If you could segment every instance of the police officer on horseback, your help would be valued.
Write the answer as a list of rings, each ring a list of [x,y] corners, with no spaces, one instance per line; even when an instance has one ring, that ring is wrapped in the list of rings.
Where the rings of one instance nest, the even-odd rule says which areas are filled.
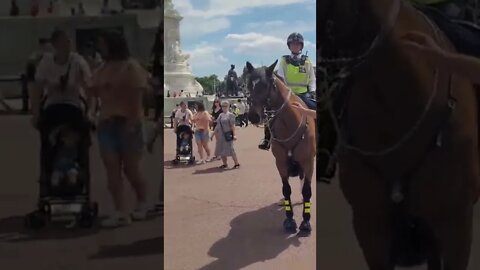
[[[287,41],[287,45],[292,54],[282,56],[279,62],[279,67],[276,74],[281,77],[294,94],[296,94],[311,110],[316,110],[317,105],[311,94],[316,91],[316,80],[314,67],[307,55],[303,55],[301,54],[304,47],[304,38],[300,33],[294,32],[289,35]],[[270,147],[270,141],[271,135],[268,127],[266,125],[265,130],[265,137],[262,142],[258,147],[264,150],[268,150]]]

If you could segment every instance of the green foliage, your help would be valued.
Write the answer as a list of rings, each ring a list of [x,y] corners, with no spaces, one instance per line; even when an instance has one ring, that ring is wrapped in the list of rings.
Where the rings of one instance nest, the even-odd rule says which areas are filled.
[[[202,86],[204,90],[204,94],[207,95],[211,95],[215,93],[215,88],[216,89],[220,89],[219,88],[221,84],[221,81],[219,80],[217,75],[213,74],[213,75],[201,77],[197,77],[195,78]]]

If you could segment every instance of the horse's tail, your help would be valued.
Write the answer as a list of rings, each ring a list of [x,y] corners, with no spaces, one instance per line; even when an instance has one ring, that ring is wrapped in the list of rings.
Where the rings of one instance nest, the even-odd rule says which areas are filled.
[[[393,224],[393,233],[392,258],[395,265],[402,267],[411,267],[420,265],[425,263],[430,253],[434,250],[433,235],[432,231],[426,223],[420,219],[414,219],[401,212],[404,210],[396,211],[395,210]]]

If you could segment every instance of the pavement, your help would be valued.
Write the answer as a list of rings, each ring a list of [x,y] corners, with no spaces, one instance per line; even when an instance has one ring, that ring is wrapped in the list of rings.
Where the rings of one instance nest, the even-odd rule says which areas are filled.
[[[165,164],[165,270],[234,270],[239,269],[258,270],[315,270],[368,270],[353,230],[351,218],[351,210],[340,189],[338,179],[334,179],[331,185],[313,184],[317,191],[313,198],[313,211],[318,211],[312,218],[313,233],[308,237],[301,237],[284,233],[281,224],[284,218],[284,212],[275,204],[282,197],[280,180],[271,152],[257,150],[257,144],[263,135],[262,129],[251,127],[238,130],[238,139],[236,146],[241,166],[239,170],[219,171],[214,168],[220,165],[220,160],[202,165],[173,167],[169,164]],[[474,215],[474,230],[470,262],[468,270],[480,270],[480,207],[477,203]],[[172,129],[165,129],[165,160],[171,160],[174,155],[174,135]],[[293,203],[301,203],[300,187],[298,177],[291,180]],[[297,223],[301,222],[301,204],[294,209]],[[418,266],[409,270],[427,270],[426,266]],[[229,166],[234,163],[229,159]]]
[[[39,142],[38,133],[29,125],[29,116],[0,116],[0,268],[7,270],[22,270],[26,269],[47,270],[77,270],[128,269],[157,270],[163,267],[163,219],[157,218],[133,224],[127,227],[110,230],[101,229],[97,226],[91,229],[67,229],[57,226],[52,226],[37,232],[26,230],[23,226],[23,216],[34,209],[38,192],[37,182],[39,167]],[[112,202],[107,189],[105,175],[95,140],[91,150],[92,198],[100,204],[100,215],[108,213],[112,210]],[[153,203],[157,201],[159,181],[163,171],[161,167],[162,149],[160,142],[154,155],[146,155],[143,164],[143,170],[150,187],[149,201]],[[128,198],[133,207],[133,194],[129,191]]]
[[[315,264],[317,227],[315,213],[312,214],[312,232],[310,236],[284,233],[282,225],[285,215],[282,207],[278,206],[279,199],[283,198],[281,181],[275,165],[272,153],[258,149],[257,145],[263,135],[263,129],[250,126],[238,130],[235,148],[242,168],[234,170],[220,170],[216,168],[222,164],[219,160],[204,164],[191,166],[183,165],[174,167],[169,163],[165,163],[165,270],[233,270],[237,269],[262,270],[281,270],[286,269],[305,270],[318,269]],[[301,203],[294,207],[295,218],[299,226],[302,219],[302,198],[299,178],[291,178],[292,194],[293,203]],[[164,160],[173,160],[175,153],[175,136],[172,129],[165,129],[165,145]],[[315,212],[316,196],[312,195],[312,211]],[[229,159],[229,167],[234,166],[233,161]],[[214,142],[209,145],[214,150]]]

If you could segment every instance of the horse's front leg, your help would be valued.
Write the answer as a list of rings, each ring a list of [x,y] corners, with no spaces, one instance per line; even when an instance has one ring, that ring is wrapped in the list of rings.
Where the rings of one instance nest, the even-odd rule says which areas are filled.
[[[288,180],[289,178],[287,175],[286,177],[282,176],[282,183],[283,185],[282,190],[284,198],[284,202],[286,217],[283,224],[284,228],[287,232],[296,232],[297,226],[297,225],[293,217],[294,215],[293,210],[293,206],[291,200],[291,187]]]
[[[299,228],[301,231],[306,232],[311,232],[310,217],[311,219],[311,198],[312,194],[311,185],[311,178],[305,178],[302,190],[303,200],[303,220]]]

